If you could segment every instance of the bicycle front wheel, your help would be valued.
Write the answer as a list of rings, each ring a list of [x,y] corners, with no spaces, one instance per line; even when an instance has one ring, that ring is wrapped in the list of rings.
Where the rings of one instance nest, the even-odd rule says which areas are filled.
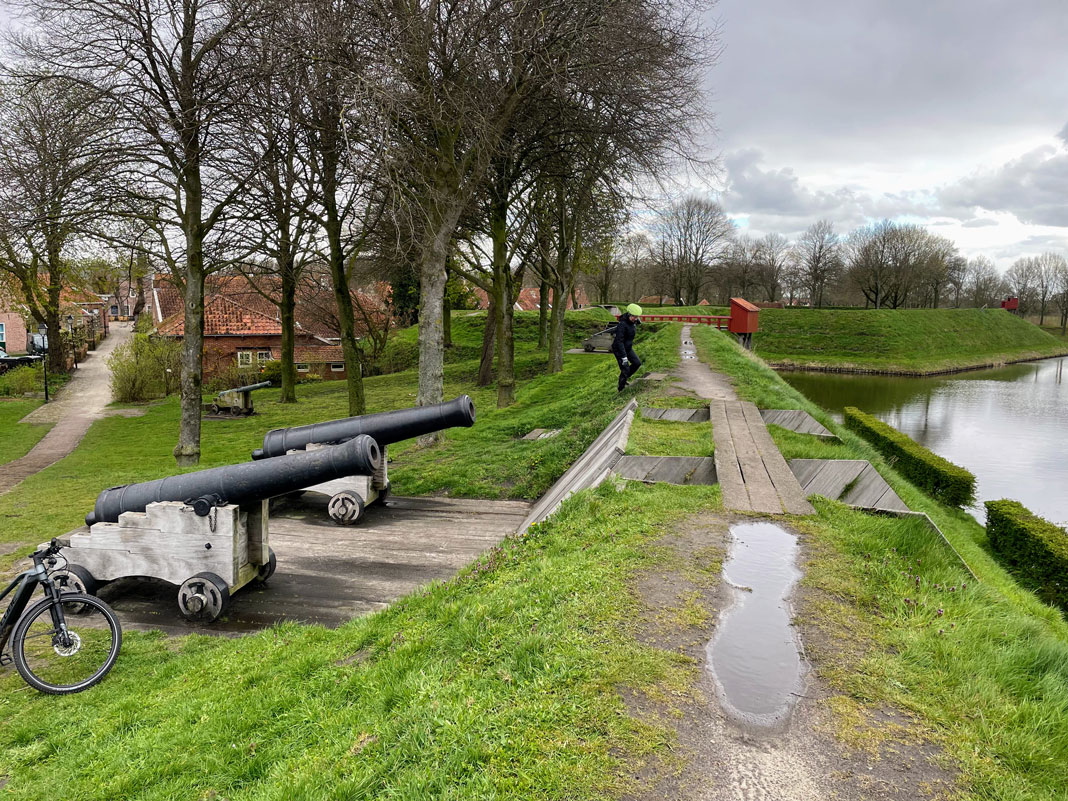
[[[121,627],[113,610],[104,602],[94,596],[77,593],[63,593],[58,602],[48,597],[33,606],[20,618],[12,637],[12,649],[16,668],[25,681],[39,691],[51,694],[68,694],[85,690],[101,681],[116,662],[121,644]],[[57,626],[57,619],[62,621],[65,626]]]

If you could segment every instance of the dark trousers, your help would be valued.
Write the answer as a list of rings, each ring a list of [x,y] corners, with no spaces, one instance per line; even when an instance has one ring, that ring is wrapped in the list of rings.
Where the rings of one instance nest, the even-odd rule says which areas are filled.
[[[621,391],[626,385],[628,379],[636,373],[641,365],[641,361],[629,345],[626,349],[626,357],[629,361],[629,369],[623,366],[621,356],[616,355],[620,370],[620,375],[618,383],[618,390]]]

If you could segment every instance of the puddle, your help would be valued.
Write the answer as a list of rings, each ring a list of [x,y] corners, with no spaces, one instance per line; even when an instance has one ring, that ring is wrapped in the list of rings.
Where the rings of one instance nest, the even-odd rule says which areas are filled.
[[[801,574],[796,565],[798,548],[796,538],[775,524],[761,522],[732,525],[729,556],[724,566],[724,576],[733,589],[733,603],[721,616],[716,635],[707,647],[708,663],[716,681],[720,702],[729,715],[744,723],[764,727],[774,727],[786,722],[803,687],[803,665],[799,636],[790,624],[792,615],[789,597]]]

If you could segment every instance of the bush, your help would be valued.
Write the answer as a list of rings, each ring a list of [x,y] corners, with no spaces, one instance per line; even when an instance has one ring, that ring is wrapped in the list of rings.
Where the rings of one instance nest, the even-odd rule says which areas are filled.
[[[987,533],[992,547],[1010,567],[1035,589],[1043,600],[1068,610],[1068,531],[1034,514],[1020,503],[1012,500],[986,501],[987,517]]]
[[[843,412],[845,425],[868,441],[889,460],[907,478],[936,499],[951,506],[966,506],[975,499],[975,475],[939,456],[882,421],[853,407],[846,407]]]
[[[132,340],[118,347],[109,358],[107,363],[111,371],[111,385],[114,400],[121,402],[141,402],[156,398],[165,397],[179,389],[181,345],[179,341],[150,337],[144,334],[135,334]]]
[[[0,396],[11,396],[20,397],[28,393],[44,391],[43,368],[38,365],[25,365],[10,370],[0,375]]]

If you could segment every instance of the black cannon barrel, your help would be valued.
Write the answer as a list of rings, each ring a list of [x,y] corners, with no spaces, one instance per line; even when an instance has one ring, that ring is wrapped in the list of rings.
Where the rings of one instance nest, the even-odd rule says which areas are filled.
[[[281,456],[292,450],[304,449],[310,443],[331,443],[342,442],[362,434],[370,435],[382,447],[406,439],[457,426],[469,427],[474,424],[476,416],[474,403],[469,396],[463,395],[446,403],[360,416],[296,427],[271,430],[265,435],[262,448],[252,452],[252,460],[258,460]]]
[[[87,525],[102,522],[117,522],[120,514],[129,511],[143,512],[150,503],[162,501],[192,502],[197,512],[205,514],[214,503],[244,503],[268,498],[302,489],[322,482],[353,475],[372,475],[381,463],[381,449],[372,437],[359,436],[342,444],[284,456],[265,462],[250,462],[208,469],[137,484],[132,484],[106,489],[99,494],[94,509],[84,518]]]
[[[219,395],[232,392],[247,392],[259,389],[272,387],[271,381],[265,381],[251,385],[221,391]]]

